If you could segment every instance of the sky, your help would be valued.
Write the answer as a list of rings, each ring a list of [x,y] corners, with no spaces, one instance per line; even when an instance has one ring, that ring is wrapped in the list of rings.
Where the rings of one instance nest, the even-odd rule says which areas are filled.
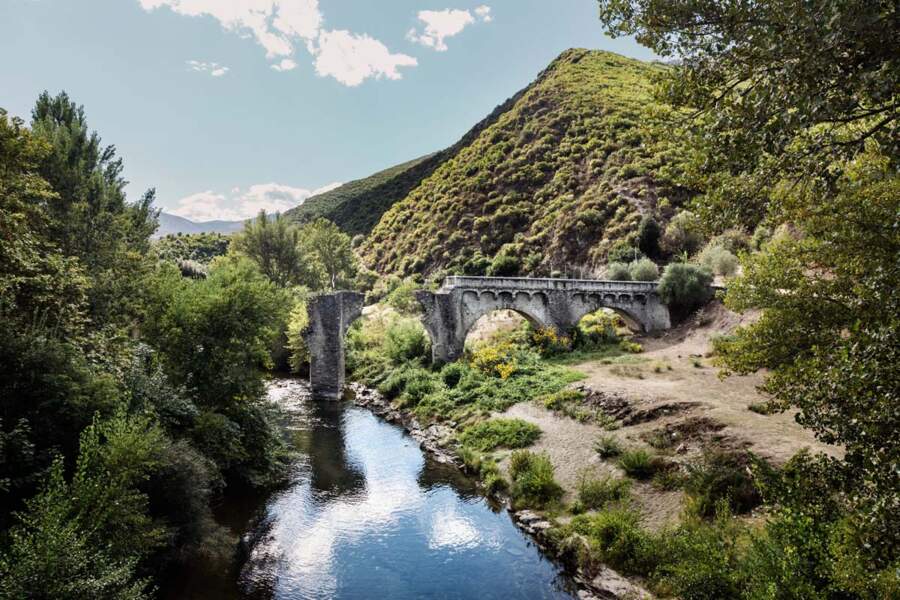
[[[85,109],[90,126],[124,158],[129,197],[136,200],[147,188],[156,188],[158,208],[196,221],[247,218],[262,209],[280,212],[300,203],[311,194],[449,146],[499,104],[525,86],[563,50],[574,47],[599,48],[649,61],[653,53],[627,38],[611,39],[603,33],[593,0],[0,0],[0,107],[27,120],[37,95],[64,90]]]

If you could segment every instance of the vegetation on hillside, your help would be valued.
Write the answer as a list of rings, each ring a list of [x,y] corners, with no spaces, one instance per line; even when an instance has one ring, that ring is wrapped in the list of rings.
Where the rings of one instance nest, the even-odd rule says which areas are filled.
[[[474,274],[546,274],[602,265],[616,241],[634,247],[643,215],[652,213],[665,222],[688,193],[672,183],[680,162],[676,147],[661,145],[649,122],[663,108],[652,103],[651,78],[664,68],[604,52],[570,50],[561,55],[532,85],[503,106],[494,121],[404,199],[387,212],[360,249],[366,264],[380,273],[429,274],[440,271]]]
[[[160,259],[177,263],[183,261],[191,261],[207,266],[215,257],[226,255],[232,236],[216,233],[199,233],[197,234],[172,234],[164,236],[153,243],[153,247]]]

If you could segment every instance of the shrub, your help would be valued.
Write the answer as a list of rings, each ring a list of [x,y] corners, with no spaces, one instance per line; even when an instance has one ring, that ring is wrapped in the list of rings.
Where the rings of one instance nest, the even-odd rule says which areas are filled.
[[[509,471],[512,481],[512,496],[517,507],[524,506],[542,508],[562,497],[563,491],[554,478],[554,469],[549,457],[546,453],[537,454],[523,450],[513,452],[510,458]]]
[[[631,273],[628,264],[620,262],[613,262],[608,264],[606,271],[606,279],[614,281],[631,281]]]
[[[578,486],[578,492],[579,500],[586,509],[599,509],[611,502],[618,502],[628,498],[630,489],[630,481],[611,477],[593,478],[582,472]]]
[[[584,398],[584,393],[578,390],[570,389],[563,389],[563,390],[542,396],[537,399],[544,407],[550,410],[561,410],[566,404],[573,403],[581,403]]]
[[[449,388],[455,388],[469,369],[463,362],[453,362],[446,365],[440,370],[440,376],[444,384]]]
[[[718,245],[708,245],[700,254],[698,258],[699,264],[715,274],[726,277],[733,276],[737,271],[739,263],[738,258],[732,253],[723,247]]]
[[[713,275],[705,268],[685,263],[674,263],[667,266],[660,280],[658,291],[662,300],[674,310],[686,314],[707,302],[712,296],[711,284]]]
[[[519,274],[521,267],[520,260],[514,256],[503,254],[497,254],[486,271],[489,276],[505,277],[515,276]]]
[[[558,334],[555,329],[547,327],[542,327],[534,330],[531,334],[530,338],[533,345],[538,349],[542,356],[550,356],[570,351],[572,347],[572,341],[570,337]]]
[[[622,448],[617,438],[611,435],[603,435],[595,441],[594,448],[600,458],[604,459],[617,457],[622,454]]]
[[[624,339],[619,342],[619,348],[625,352],[636,354],[643,352],[643,348],[641,344]]]
[[[630,279],[636,281],[656,281],[659,277],[659,268],[653,261],[647,258],[644,258],[630,263],[629,268]]]
[[[618,330],[625,329],[625,324],[621,316],[610,310],[601,309],[583,317],[579,323],[576,330],[579,346],[588,348],[603,344],[611,344],[619,341]]]
[[[677,255],[685,253],[691,255],[699,249],[703,241],[700,222],[698,217],[689,211],[683,211],[672,218],[665,230],[662,246],[669,254]]]
[[[699,515],[706,517],[714,516],[720,503],[725,502],[731,512],[740,514],[748,512],[761,503],[761,496],[755,485],[748,468],[747,456],[731,452],[717,452],[707,451],[700,461],[689,466],[685,489],[692,498]]]
[[[422,287],[411,279],[407,278],[395,286],[387,295],[385,299],[385,303],[402,314],[413,314],[417,313],[421,310],[421,306],[415,296],[415,292]]]
[[[657,562],[651,536],[640,527],[638,514],[631,510],[618,508],[591,515],[581,515],[574,517],[567,530],[586,537],[597,560],[627,574],[649,574]]]
[[[736,255],[742,252],[751,250],[751,238],[746,232],[740,229],[729,229],[716,236],[710,241],[708,245],[713,246],[719,246]]]
[[[459,437],[460,443],[464,446],[476,449],[483,452],[492,450],[499,447],[514,448],[522,448],[533,444],[540,436],[541,432],[538,426],[519,419],[507,419],[499,418],[483,422],[467,427]]]
[[[661,229],[657,221],[651,215],[645,215],[642,219],[638,231],[638,247],[643,254],[651,258],[658,257],[660,253],[660,245]]]
[[[642,257],[641,251],[624,240],[620,240],[612,246],[607,255],[607,263],[626,263],[637,260]]]
[[[384,348],[386,355],[393,364],[398,365],[418,358],[427,363],[431,357],[431,344],[429,336],[422,325],[415,319],[403,319],[390,326],[385,333]]]
[[[646,450],[642,449],[631,449],[622,453],[618,462],[619,467],[625,471],[627,475],[636,479],[647,479],[653,476],[661,467],[661,462],[659,458],[654,456]]]
[[[472,355],[471,362],[472,366],[485,374],[496,376],[502,379],[506,379],[516,372],[518,366],[515,354],[516,350],[515,345],[510,342],[498,342],[500,343],[487,344],[476,350]]]

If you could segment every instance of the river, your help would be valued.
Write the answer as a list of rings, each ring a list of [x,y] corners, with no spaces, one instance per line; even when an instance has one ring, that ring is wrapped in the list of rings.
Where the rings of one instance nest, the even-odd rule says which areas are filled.
[[[199,560],[187,565],[169,581],[162,596],[173,599],[224,600],[248,598],[295,600],[327,598],[404,600],[426,598],[495,599],[572,598],[570,581],[513,523],[509,514],[480,495],[472,482],[455,468],[429,459],[401,428],[383,421],[366,410],[348,404],[313,401],[303,380],[283,379],[270,384],[269,396],[286,410],[286,432],[298,452],[294,483],[264,498],[231,499],[218,510],[217,518],[242,539],[240,560]]]

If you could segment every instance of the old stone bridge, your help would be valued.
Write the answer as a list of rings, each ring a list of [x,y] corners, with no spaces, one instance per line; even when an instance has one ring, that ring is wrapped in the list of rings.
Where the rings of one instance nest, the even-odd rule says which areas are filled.
[[[424,311],[422,322],[431,338],[433,357],[436,362],[451,362],[462,356],[467,334],[481,316],[503,308],[517,312],[538,327],[552,328],[561,334],[567,334],[584,316],[601,308],[611,308],[622,315],[635,327],[648,333],[670,328],[669,311],[657,295],[657,283],[563,279],[476,277],[450,276],[436,292],[419,291],[415,294]],[[329,398],[339,398],[343,387],[345,367],[344,337],[351,324],[361,315],[364,296],[351,291],[316,296],[308,306],[310,322],[304,334],[310,353],[310,380],[314,395]]]

